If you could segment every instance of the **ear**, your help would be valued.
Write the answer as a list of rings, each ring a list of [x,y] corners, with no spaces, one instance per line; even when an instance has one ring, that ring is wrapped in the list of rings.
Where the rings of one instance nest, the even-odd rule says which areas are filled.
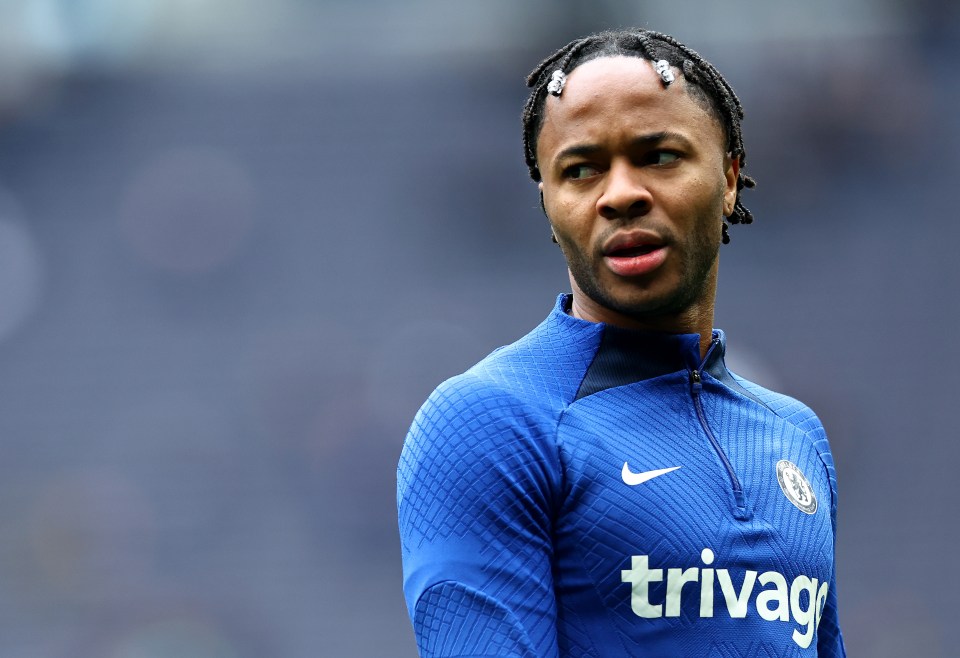
[[[724,217],[728,217],[733,213],[736,202],[737,194],[737,184],[740,168],[740,161],[739,157],[733,157],[731,153],[727,153],[724,157],[724,171],[725,185],[723,199],[723,213]]]

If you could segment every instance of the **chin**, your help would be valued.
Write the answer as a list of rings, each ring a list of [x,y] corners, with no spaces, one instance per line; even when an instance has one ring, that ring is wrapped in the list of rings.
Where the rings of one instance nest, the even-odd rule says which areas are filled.
[[[655,286],[642,290],[613,290],[607,289],[605,297],[607,303],[601,301],[605,306],[627,317],[642,320],[660,317],[680,315],[695,305],[703,296],[703,291],[680,285],[671,286]]]
[[[683,306],[671,304],[671,300],[646,300],[642,302],[635,301],[626,303],[614,309],[622,315],[638,320],[645,320],[678,314],[683,310]]]
[[[626,315],[646,315],[666,313],[684,307],[684,300],[679,290],[656,285],[639,290],[635,288],[629,288],[625,290],[608,290],[606,296],[612,303],[611,308],[620,309]]]

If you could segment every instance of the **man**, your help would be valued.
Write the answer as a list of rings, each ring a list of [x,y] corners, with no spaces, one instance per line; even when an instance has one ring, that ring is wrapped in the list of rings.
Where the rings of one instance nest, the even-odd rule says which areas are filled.
[[[750,223],[739,193],[754,182],[744,175],[739,100],[714,67],[669,36],[645,31],[606,32],[573,42],[542,62],[527,81],[533,89],[523,115],[525,155],[556,241],[567,260],[573,295],[561,295],[550,316],[530,334],[441,385],[421,408],[407,437],[398,470],[398,499],[406,597],[421,656],[573,656],[736,657],[845,656],[838,620],[834,565],[836,482],[831,453],[821,423],[805,405],[731,374],[724,364],[725,335],[712,328],[720,243],[728,242],[727,223]]]

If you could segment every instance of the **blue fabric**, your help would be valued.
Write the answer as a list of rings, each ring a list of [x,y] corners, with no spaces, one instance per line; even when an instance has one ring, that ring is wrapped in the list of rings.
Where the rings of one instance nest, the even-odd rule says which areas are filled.
[[[628,333],[570,317],[564,309],[569,300],[562,295],[550,316],[530,334],[439,386],[419,411],[407,437],[398,466],[398,503],[406,601],[423,658],[481,656],[552,657],[556,656],[735,657],[845,656],[838,620],[834,560],[837,475],[820,420],[804,405],[731,374],[723,364],[725,337],[716,331],[710,355],[701,362],[698,336]],[[624,482],[625,466],[633,473],[680,467],[633,486]],[[804,511],[812,491],[817,503],[815,512]],[[780,484],[777,465],[790,463]]]

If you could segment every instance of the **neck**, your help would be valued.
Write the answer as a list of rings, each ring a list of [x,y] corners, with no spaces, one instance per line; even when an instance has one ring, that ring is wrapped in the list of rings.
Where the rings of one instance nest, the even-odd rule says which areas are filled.
[[[706,357],[713,337],[713,315],[717,289],[717,267],[715,262],[712,270],[708,275],[700,293],[694,301],[679,311],[667,313],[625,313],[600,303],[583,292],[571,272],[570,285],[574,295],[569,311],[574,317],[591,322],[601,322],[625,329],[636,329],[671,334],[700,334],[700,358]]]
[[[574,292],[571,308],[571,313],[574,317],[592,322],[601,322],[622,328],[676,334],[699,334],[701,358],[705,357],[712,341],[713,317],[713,308],[711,303],[709,310],[700,307],[688,309],[676,315],[655,316],[648,318],[638,318],[626,315],[604,308],[602,313],[597,313],[593,301]]]

